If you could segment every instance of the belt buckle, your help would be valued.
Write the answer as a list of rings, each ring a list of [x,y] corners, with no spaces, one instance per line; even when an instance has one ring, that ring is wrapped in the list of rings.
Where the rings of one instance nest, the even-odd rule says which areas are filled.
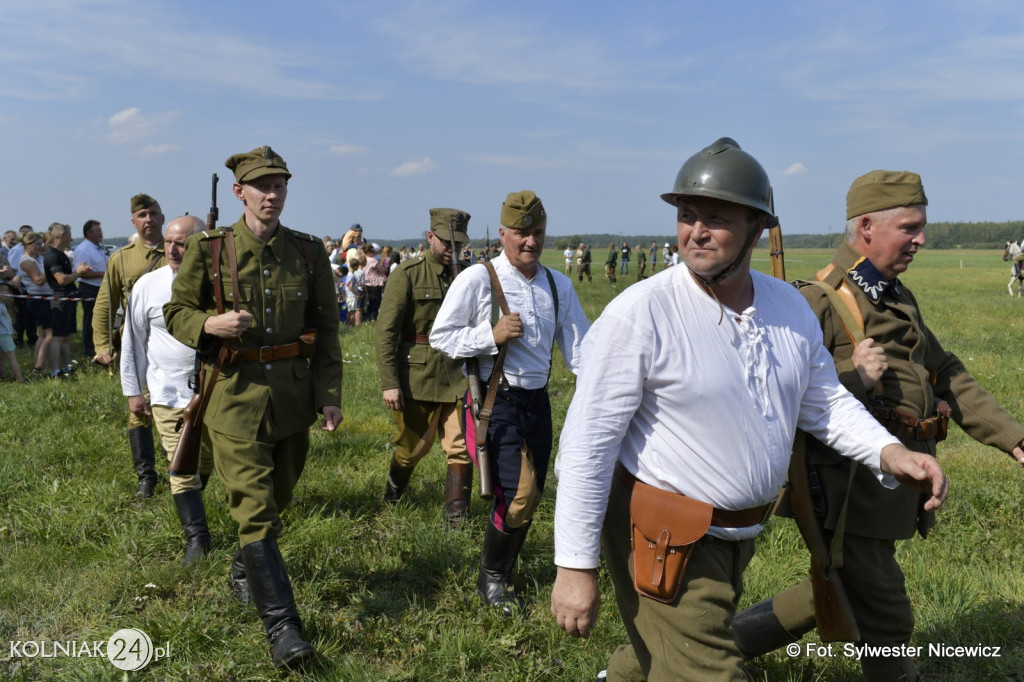
[[[259,355],[258,362],[270,362],[273,358],[273,350],[271,346],[266,345],[259,347]],[[264,351],[267,351],[268,355],[267,357],[264,357]]]

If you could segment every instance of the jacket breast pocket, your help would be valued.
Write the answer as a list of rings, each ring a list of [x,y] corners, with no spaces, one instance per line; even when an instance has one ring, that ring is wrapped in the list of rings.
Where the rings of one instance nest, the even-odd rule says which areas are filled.
[[[238,292],[240,299],[237,303],[241,304],[252,304],[253,300],[253,286],[241,282],[238,286]],[[232,309],[234,301],[234,288],[230,279],[223,280],[223,289],[225,305],[225,309]]]

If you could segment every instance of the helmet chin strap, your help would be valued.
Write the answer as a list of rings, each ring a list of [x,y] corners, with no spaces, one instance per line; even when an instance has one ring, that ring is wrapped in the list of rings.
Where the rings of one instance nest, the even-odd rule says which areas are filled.
[[[760,233],[760,228],[752,228],[746,239],[744,244],[737,257],[719,273],[707,278],[696,272],[687,264],[687,267],[692,275],[701,283],[709,294],[719,303],[720,309],[720,318],[718,324],[720,324],[724,318],[724,306],[718,298],[713,289],[714,286],[732,275],[736,272],[751,246],[756,235]]]

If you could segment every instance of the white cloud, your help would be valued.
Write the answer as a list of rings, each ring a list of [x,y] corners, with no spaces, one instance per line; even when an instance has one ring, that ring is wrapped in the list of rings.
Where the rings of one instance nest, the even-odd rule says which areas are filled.
[[[790,176],[800,175],[804,173],[808,170],[804,164],[800,162],[796,162],[787,168],[783,173],[783,175]]]
[[[328,152],[334,155],[345,156],[363,154],[369,151],[366,147],[344,143],[330,146]]]
[[[180,111],[145,113],[137,106],[119,111],[107,119],[107,125],[110,131],[106,139],[115,144],[126,144],[144,141],[150,138],[155,134],[171,126],[180,116]]]
[[[429,158],[425,158],[419,161],[411,161],[402,164],[390,172],[392,177],[402,177],[426,174],[436,168],[436,164]]]
[[[178,151],[180,150],[180,146],[175,144],[167,143],[162,144],[148,145],[140,149],[140,155],[146,157],[152,157],[161,156]]]

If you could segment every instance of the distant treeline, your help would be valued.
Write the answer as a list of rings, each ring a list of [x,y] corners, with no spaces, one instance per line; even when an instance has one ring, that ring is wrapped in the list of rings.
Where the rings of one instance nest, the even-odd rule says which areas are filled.
[[[1008,241],[1020,242],[1024,237],[1024,221],[1009,221],[1007,222],[951,222],[929,223],[925,232],[927,248],[932,249],[1002,249]],[[830,234],[786,234],[783,225],[783,240],[785,248],[835,248],[844,237],[843,232],[834,232]],[[759,247],[768,248],[768,240],[765,236],[759,243]]]

